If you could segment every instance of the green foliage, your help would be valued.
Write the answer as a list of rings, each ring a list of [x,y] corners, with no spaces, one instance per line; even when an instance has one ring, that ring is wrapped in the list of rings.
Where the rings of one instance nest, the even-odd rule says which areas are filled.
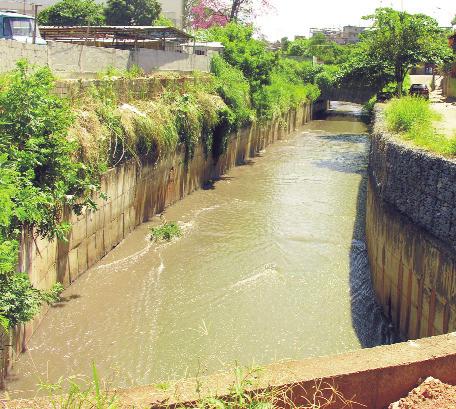
[[[279,116],[286,111],[304,102],[316,99],[319,94],[317,87],[306,83],[315,81],[316,72],[305,62],[301,63],[290,59],[281,59],[279,54],[268,51],[265,42],[253,38],[253,27],[231,23],[224,27],[216,27],[199,34],[200,38],[213,41],[220,41],[225,47],[222,58],[215,58],[212,65],[212,70],[218,79],[217,90],[234,114],[236,125],[240,125],[252,117],[249,100],[253,101],[251,105],[255,110],[259,119],[271,119]],[[250,99],[246,97],[250,92]]]
[[[220,56],[216,56],[212,58],[211,69],[216,78],[216,91],[233,112],[234,116],[234,122],[236,127],[241,127],[250,123],[254,118],[254,111],[252,110],[250,96],[250,85],[240,70],[231,66]]]
[[[186,161],[193,158],[196,146],[200,140],[202,132],[202,127],[201,114],[196,103],[194,96],[190,94],[183,94],[185,95],[179,96],[174,106],[174,111],[176,115],[176,124],[178,133],[180,140],[184,145],[186,149],[185,154]]]
[[[41,25],[64,26],[82,26],[89,25],[91,26],[104,24],[105,17],[104,19],[103,5],[97,3],[93,0],[61,0],[53,5],[45,8],[38,14],[38,23]]]
[[[374,108],[376,103],[377,103],[377,97],[375,94],[374,96],[370,98],[368,102],[364,104],[362,109],[363,115],[367,117],[370,120],[374,112]]]
[[[281,72],[274,72],[270,85],[264,87],[254,94],[254,103],[257,109],[260,118],[273,119],[281,116],[292,108],[296,108],[305,101],[313,101],[317,99],[320,94],[318,87],[312,84],[297,84],[290,82],[286,76]]]
[[[367,85],[374,85],[379,90],[386,84],[394,81],[397,85],[397,93],[401,95],[403,81],[410,68],[422,62],[440,64],[449,59],[451,53],[444,30],[440,28],[436,20],[423,14],[410,14],[406,12],[397,11],[390,8],[378,8],[374,14],[364,18],[373,20],[373,27],[362,34],[362,41],[355,49],[349,60],[343,68],[341,80],[349,84],[354,81]]]
[[[174,27],[174,24],[172,20],[163,16],[164,15],[160,15],[154,22],[153,25],[155,26]]]
[[[392,100],[387,106],[385,112],[386,125],[389,131],[398,135],[404,139],[412,142],[416,145],[431,151],[447,155],[456,155],[456,138],[450,138],[437,133],[433,125],[433,121],[440,119],[439,115],[431,109],[431,104],[425,99],[418,97],[405,97]]]
[[[3,171],[15,178],[16,190],[12,199],[14,203],[14,211],[10,218],[10,229],[17,229],[24,224],[36,228],[38,233],[44,236],[63,238],[68,226],[60,222],[64,206],[68,205],[79,213],[84,205],[91,205],[90,194],[96,189],[92,172],[84,164],[73,160],[78,147],[75,143],[67,140],[66,136],[73,119],[69,106],[62,100],[52,94],[54,80],[48,68],[34,69],[23,61],[18,63],[18,67],[4,81],[0,93],[0,141],[0,153],[3,157]]]
[[[151,241],[171,241],[173,238],[182,236],[182,231],[179,225],[175,222],[167,222],[160,226],[151,228]]]
[[[153,22],[159,18],[161,11],[161,4],[156,0],[108,0],[105,9],[105,16],[107,25],[122,26],[148,26],[153,24]]]
[[[244,76],[249,82],[252,89],[254,91],[270,83],[272,72],[277,63],[277,56],[273,53],[268,51],[266,45],[263,41],[257,40],[253,37],[254,32],[253,27],[232,23],[224,27],[215,26],[203,33],[199,33],[199,37],[209,41],[220,41],[225,46],[223,57],[230,65],[239,69],[243,72]]]
[[[54,85],[54,80],[48,68],[34,69],[22,60],[13,72],[3,77],[0,86],[0,315],[4,324],[7,319],[9,326],[28,321],[38,312],[40,305],[53,302],[61,288],[56,287],[47,293],[33,288],[26,274],[16,273],[18,253],[18,243],[17,239],[21,229],[47,237],[64,239],[69,226],[61,220],[64,207],[70,208],[79,213],[85,205],[92,205],[90,195],[95,189],[93,172],[75,159],[78,144],[67,140],[67,131],[73,120],[69,106],[51,92]]]
[[[39,311],[40,307],[45,303],[53,303],[59,300],[59,295],[63,289],[60,284],[56,284],[50,291],[42,291],[34,288],[31,284],[27,274],[22,274],[17,273],[13,274],[0,274],[0,314],[3,318],[11,326],[30,321]]]
[[[352,45],[339,45],[333,41],[329,40],[323,33],[317,33],[308,39],[298,39],[289,43],[286,52],[287,55],[301,57],[309,59],[316,57],[321,62],[325,64],[339,64],[345,61],[351,50]]]

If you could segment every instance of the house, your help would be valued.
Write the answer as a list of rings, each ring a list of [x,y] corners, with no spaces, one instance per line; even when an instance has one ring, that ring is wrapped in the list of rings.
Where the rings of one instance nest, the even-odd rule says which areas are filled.
[[[358,43],[360,40],[360,34],[366,30],[366,27],[348,25],[343,27],[342,29],[338,28],[311,28],[310,32],[311,36],[313,36],[318,33],[323,35],[329,40],[341,45]]]

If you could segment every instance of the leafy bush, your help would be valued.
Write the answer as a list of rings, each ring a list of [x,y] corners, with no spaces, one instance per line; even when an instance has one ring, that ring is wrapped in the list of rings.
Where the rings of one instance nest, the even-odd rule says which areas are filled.
[[[93,205],[89,195],[96,189],[96,173],[75,158],[78,150],[77,144],[67,139],[67,131],[73,120],[69,105],[51,93],[54,84],[54,80],[48,68],[35,69],[22,60],[13,72],[3,77],[0,86],[0,314],[3,326],[7,320],[10,326],[30,320],[44,302],[52,302],[59,289],[55,289],[50,292],[39,291],[33,288],[26,274],[15,274],[18,254],[18,236],[22,228],[31,233],[47,237],[64,239],[69,226],[61,220],[64,207],[72,208],[76,213],[80,213],[83,207]]]
[[[18,324],[30,321],[38,313],[41,306],[45,303],[53,303],[59,300],[59,295],[64,288],[59,284],[54,285],[50,291],[42,291],[35,288],[31,285],[29,278],[27,274],[17,274],[0,275],[0,315],[4,317],[10,326],[14,326]]]
[[[211,66],[211,70],[216,78],[216,91],[233,112],[235,119],[235,123],[237,127],[245,126],[254,119],[254,112],[251,107],[250,90],[250,86],[243,74],[241,70],[231,66],[220,56],[216,56],[212,59]]]
[[[272,76],[271,84],[262,88],[253,95],[254,104],[257,110],[259,117],[265,119],[273,119],[279,117],[284,113],[293,108],[307,101],[312,101],[319,97],[320,92],[317,86],[310,84],[304,84],[299,81],[292,81],[285,73],[275,71]]]
[[[182,235],[182,231],[179,225],[175,222],[167,222],[160,226],[151,228],[151,240],[156,241],[170,241],[174,238]]]
[[[392,100],[387,106],[385,112],[386,124],[389,131],[397,134],[401,137],[412,142],[416,145],[426,149],[432,151],[446,155],[456,155],[456,137],[451,138],[437,133],[433,125],[434,120],[440,119],[440,117],[436,112],[432,110],[429,101],[418,97],[405,97]]]
[[[47,7],[40,12],[38,16],[38,22],[40,25],[61,26],[91,26],[104,24],[105,20],[103,6],[102,4],[98,4],[93,0],[62,0],[48,7]]]
[[[0,136],[1,140],[0,153],[4,155],[4,168],[16,173],[17,190],[13,198],[15,211],[10,220],[11,228],[16,229],[23,224],[36,228],[38,233],[44,236],[63,238],[69,227],[61,222],[63,207],[69,205],[79,214],[84,205],[91,205],[90,195],[96,188],[97,175],[82,163],[73,159],[79,146],[66,138],[69,127],[73,121],[73,116],[69,107],[63,100],[53,95],[51,91],[54,85],[54,80],[48,68],[34,69],[22,60],[14,72],[4,79],[0,92]]]

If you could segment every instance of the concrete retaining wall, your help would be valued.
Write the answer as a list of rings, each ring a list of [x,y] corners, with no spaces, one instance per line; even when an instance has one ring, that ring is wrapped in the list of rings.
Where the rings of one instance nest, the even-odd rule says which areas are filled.
[[[17,41],[1,39],[0,44],[0,56],[2,60],[0,72],[6,72],[14,69],[16,62],[21,59],[25,59],[34,64],[43,66],[47,65],[59,78],[96,78],[98,73],[112,67],[121,70],[126,70],[134,64],[140,66],[146,74],[159,70],[166,70],[187,72],[198,71],[209,72],[211,57],[166,51],[144,49],[132,50],[120,50],[112,48],[94,47],[74,44],[49,41],[47,45],[25,44]]]
[[[56,95],[74,100],[79,98],[90,91],[90,89],[95,88],[102,90],[108,90],[116,96],[119,103],[152,98],[162,93],[165,89],[169,90],[176,89],[182,92],[185,88],[186,84],[203,79],[197,79],[193,76],[180,74],[177,76],[170,76],[168,77],[159,75],[132,79],[123,78],[101,79],[61,79],[56,81],[54,91]]]
[[[164,52],[159,50],[147,49],[138,49],[137,52],[132,53],[132,62],[142,68],[147,73],[157,70],[166,70],[186,72],[197,71],[210,72],[211,54],[208,56],[175,52]]]
[[[452,98],[456,98],[456,78],[448,75],[446,75],[443,79],[441,84],[444,96]]]
[[[42,239],[33,239],[29,234],[23,233],[19,264],[19,270],[28,272],[33,285],[41,289],[49,289],[56,281],[68,286],[116,246],[138,225],[164,210],[168,206],[203,186],[207,181],[217,178],[231,168],[254,156],[268,145],[290,133],[311,119],[312,105],[307,105],[292,111],[283,118],[288,125],[285,129],[280,124],[284,122],[278,120],[262,125],[255,124],[231,136],[227,152],[215,163],[211,156],[206,158],[201,144],[196,150],[195,157],[186,165],[183,149],[179,147],[175,152],[155,163],[147,164],[141,167],[134,161],[110,170],[102,177],[101,190],[109,196],[107,201],[97,196],[93,198],[98,206],[98,211],[88,211],[81,215],[70,214],[64,215],[71,225],[71,232],[68,242],[49,241]],[[16,329],[3,340],[4,353],[0,355],[0,381],[8,367],[12,365],[16,355],[25,349],[26,343],[41,321],[47,310],[43,310],[41,315],[31,322]]]
[[[382,125],[381,113],[377,112],[378,116],[372,138],[369,169],[369,181],[366,229],[370,266],[378,299],[402,335],[412,339],[441,334],[456,330],[456,213],[454,206],[456,199],[456,162],[417,149],[387,134]]]
[[[351,102],[359,104],[363,104],[367,103],[372,96],[376,94],[376,91],[370,89],[358,88],[339,88],[331,87],[333,88],[323,90],[321,94],[321,98],[326,100],[333,101],[342,101]]]

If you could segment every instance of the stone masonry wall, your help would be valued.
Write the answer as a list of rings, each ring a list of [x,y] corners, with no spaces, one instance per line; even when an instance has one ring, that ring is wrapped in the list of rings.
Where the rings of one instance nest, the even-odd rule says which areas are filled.
[[[456,331],[456,210],[454,206],[456,199],[456,162],[415,148],[389,135],[384,129],[381,112],[377,111],[377,118],[372,137],[369,167],[369,181],[367,211],[367,238],[370,266],[378,299],[403,336],[413,339]]]
[[[68,286],[116,246],[138,225],[164,210],[168,206],[203,186],[206,182],[223,174],[232,167],[241,164],[275,141],[292,132],[311,119],[312,105],[305,105],[299,109],[290,111],[284,118],[287,127],[283,129],[279,120],[262,125],[255,124],[231,136],[227,152],[215,163],[211,156],[206,158],[201,144],[197,149],[194,158],[186,165],[182,148],[162,159],[157,164],[151,163],[140,167],[136,162],[130,162],[108,171],[103,177],[101,183],[101,191],[107,193],[108,201],[98,197],[93,198],[99,207],[96,211],[88,211],[81,215],[69,214],[65,216],[72,226],[68,242],[49,241],[42,239],[35,239],[24,234],[22,240],[19,270],[28,272],[32,282],[39,289],[49,289],[56,281]],[[47,309],[43,309],[42,314],[29,324],[24,325],[7,335],[3,334],[3,342],[0,346],[0,382],[15,359],[16,355],[25,349],[26,343],[45,315]]]

